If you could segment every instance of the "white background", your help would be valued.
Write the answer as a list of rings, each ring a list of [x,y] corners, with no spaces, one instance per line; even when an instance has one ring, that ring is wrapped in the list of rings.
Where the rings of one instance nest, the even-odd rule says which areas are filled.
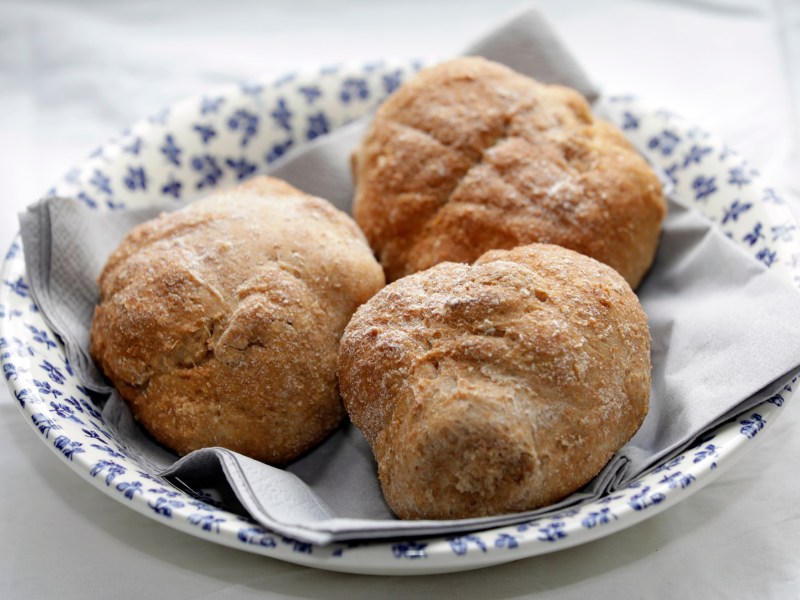
[[[669,511],[611,537],[558,553],[469,573],[401,579],[339,575],[287,564],[197,540],[139,515],[91,487],[66,468],[32,431],[4,389],[0,389],[0,597],[7,598],[335,598],[453,597],[520,598],[636,597],[647,598],[800,598],[800,428],[800,406],[795,402],[760,444],[718,480]],[[516,0],[313,1],[141,2],[31,2],[0,0],[0,243],[3,253],[17,229],[15,213],[37,198],[75,163],[134,121],[188,95],[199,95],[212,86],[346,59],[451,55],[520,3]],[[660,103],[717,134],[742,153],[800,211],[800,0],[544,1],[537,2],[586,69],[604,90],[634,93]]]

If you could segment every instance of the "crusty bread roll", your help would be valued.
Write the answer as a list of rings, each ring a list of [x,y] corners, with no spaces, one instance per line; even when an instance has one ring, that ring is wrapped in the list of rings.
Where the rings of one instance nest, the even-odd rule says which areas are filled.
[[[134,415],[157,440],[181,454],[206,446],[223,446],[267,463],[282,464],[314,446],[335,428],[344,414],[336,384],[336,359],[340,335],[355,309],[384,285],[383,273],[354,222],[327,202],[305,194],[280,180],[261,177],[143,224],[131,231],[108,261],[99,278],[100,296],[91,331],[91,354],[130,406]]]
[[[665,208],[660,182],[615,126],[593,117],[584,98],[569,88],[539,83],[508,68],[480,58],[459,58],[422,71],[394,92],[379,109],[359,149],[352,156],[356,189],[353,213],[392,281],[443,261],[471,262],[490,248],[506,249],[535,242],[550,243],[568,247],[614,267],[635,288],[653,261]]]
[[[473,265],[443,263],[390,284],[357,310],[342,337],[339,356],[339,383],[346,410],[373,448],[386,501],[399,517],[410,519],[455,519],[525,511],[553,503],[588,483],[639,428],[647,412],[650,387],[649,335],[646,316],[627,282],[613,269],[584,255],[553,245],[534,244],[507,251],[489,251]]]

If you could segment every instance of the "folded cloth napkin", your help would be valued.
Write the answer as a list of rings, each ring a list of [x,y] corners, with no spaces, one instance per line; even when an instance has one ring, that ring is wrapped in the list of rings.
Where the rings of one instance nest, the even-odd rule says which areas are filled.
[[[231,493],[254,519],[276,532],[319,545],[333,541],[453,533],[525,521],[536,515],[594,499],[633,480],[663,457],[687,445],[710,428],[757,403],[800,365],[800,295],[733,244],[700,215],[671,201],[655,266],[637,292],[649,318],[652,335],[653,380],[650,411],[641,429],[590,484],[556,505],[528,513],[452,521],[400,521],[393,516],[383,500],[370,447],[355,427],[347,423],[319,447],[284,469],[274,468],[222,448],[201,449],[179,460],[144,436],[122,400],[106,384],[88,355],[88,332],[98,293],[95,280],[107,257],[131,226],[159,214],[165,207],[123,212],[96,212],[70,199],[47,199],[20,216],[27,272],[33,296],[45,317],[64,342],[67,353],[80,381],[92,390],[111,394],[103,409],[104,420],[142,464],[187,486],[215,487]],[[468,53],[481,53],[545,81],[558,81],[594,94],[586,78],[538,14],[528,9],[481,40]],[[353,193],[348,166],[349,154],[362,135],[364,123],[355,123],[322,138],[276,167],[271,173],[348,211]]]

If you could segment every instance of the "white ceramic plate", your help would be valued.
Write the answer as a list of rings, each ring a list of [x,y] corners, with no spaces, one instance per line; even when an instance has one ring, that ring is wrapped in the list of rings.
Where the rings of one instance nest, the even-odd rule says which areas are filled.
[[[637,523],[690,496],[730,465],[770,428],[793,393],[793,381],[786,381],[783,393],[764,398],[758,407],[724,424],[682,454],[670,458],[622,490],[587,505],[517,525],[448,537],[316,546],[275,535],[259,525],[181,491],[132,458],[123,443],[106,430],[101,416],[74,378],[59,340],[45,323],[29,295],[21,247],[17,239],[5,257],[0,288],[0,359],[4,376],[26,419],[61,459],[86,480],[126,506],[164,524],[215,543],[318,568],[359,573],[414,574],[467,570],[542,554],[594,540]],[[121,137],[102,146],[55,185],[50,193],[75,197],[98,210],[123,210],[169,199],[189,198],[235,184],[310,141],[366,113],[421,66],[413,61],[334,66],[271,80],[241,83],[175,105],[130,127]],[[798,286],[800,262],[797,226],[788,208],[749,164],[716,139],[665,110],[657,110],[632,97],[604,97],[601,108],[611,120],[617,123],[648,159],[673,179],[676,199],[709,217],[724,233],[783,278]]]

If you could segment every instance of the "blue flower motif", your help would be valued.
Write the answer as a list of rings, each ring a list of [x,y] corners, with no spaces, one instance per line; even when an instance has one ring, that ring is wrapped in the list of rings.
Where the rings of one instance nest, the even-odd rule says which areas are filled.
[[[66,378],[59,368],[56,367],[46,360],[44,360],[40,365],[41,368],[45,370],[52,381],[57,384],[62,384],[66,382]]]
[[[134,191],[138,189],[145,190],[147,189],[147,179],[145,171],[143,167],[138,167],[128,166],[128,173],[124,179],[124,183],[129,190]]]
[[[234,130],[242,131],[242,137],[240,143],[242,147],[246,146],[251,138],[257,133],[259,119],[258,116],[245,109],[239,109],[231,116],[227,122],[229,129]]]
[[[188,519],[191,524],[201,527],[205,531],[212,531],[219,533],[221,523],[225,522],[224,518],[216,517],[212,514],[195,513],[190,515]]]
[[[196,189],[201,189],[207,186],[211,186],[215,185],[223,173],[216,160],[213,156],[206,154],[207,155],[196,156],[192,158],[191,165],[194,170],[202,174],[202,177],[196,185]]]
[[[95,407],[90,404],[85,400],[81,399],[81,403],[88,414],[96,419],[102,419],[101,415],[95,408]],[[82,393],[89,395],[89,391],[79,386],[78,389],[82,391]]]
[[[638,118],[628,111],[623,112],[623,120],[622,129],[625,130],[638,129],[640,123]]]
[[[539,531],[540,535],[537,539],[542,540],[540,541],[554,542],[560,539],[567,537],[566,531],[563,531],[565,525],[563,521],[554,521],[541,528],[540,526]]]
[[[198,124],[193,125],[193,129],[201,136],[201,140],[204,145],[207,145],[211,139],[212,139],[218,134],[211,124]]]
[[[165,141],[160,149],[161,153],[165,156],[168,162],[177,166],[181,165],[180,156],[182,149],[176,144],[172,134],[167,134],[165,137]]]
[[[763,428],[767,421],[758,413],[753,413],[750,418],[740,421],[741,427],[739,431],[749,439],[754,438]]]
[[[599,525],[604,525],[610,523],[612,519],[616,521],[618,517],[607,507],[603,507],[600,511],[591,511],[581,522],[582,526],[586,528],[593,528]]]
[[[269,152],[266,157],[266,162],[271,163],[277,160],[281,157],[285,155],[292,146],[294,142],[294,140],[290,138],[282,142],[274,144]]]
[[[796,229],[796,225],[789,223],[770,227],[773,235],[772,242],[780,240],[786,242],[791,242],[794,237],[793,233]]]
[[[201,100],[200,111],[203,115],[211,113],[218,113],[221,106],[225,101],[225,98],[221,96],[212,98],[205,97]]]
[[[125,497],[130,500],[138,493],[143,494],[142,485],[141,481],[135,481],[133,482],[122,482],[116,485],[116,490],[123,492]]]
[[[308,554],[312,554],[313,550],[313,546],[309,543],[303,542],[284,536],[281,540],[284,544],[292,545],[292,551],[298,553]]]
[[[469,545],[471,542],[484,554],[487,550],[486,544],[481,539],[481,538],[475,535],[467,535],[462,537],[456,537],[448,539],[448,542],[454,554],[461,556],[467,554]]]
[[[384,75],[382,79],[384,88],[387,95],[390,94],[398,88],[402,83],[402,73],[400,70],[396,70],[392,73]]]
[[[772,203],[778,205],[782,205],[786,202],[776,193],[774,189],[770,188],[765,188],[763,197],[762,202],[768,203]]]
[[[155,500],[155,502],[149,501],[147,505],[157,513],[168,518],[172,518],[172,509],[180,508],[184,506],[183,502],[160,497]]]
[[[83,453],[86,451],[82,448],[82,443],[70,440],[67,436],[62,435],[54,440],[54,445],[64,456],[70,460],[72,460],[74,454]]]
[[[247,527],[237,531],[237,538],[241,541],[248,544],[272,548],[277,547],[277,542],[266,530],[260,527]]]
[[[18,379],[18,374],[17,369],[15,365],[11,363],[3,363],[3,373],[6,381],[10,381]]]
[[[98,205],[97,201],[92,198],[84,192],[80,191],[76,196],[78,200],[84,203],[87,207],[92,209],[96,209]]]
[[[694,180],[692,184],[695,194],[695,200],[698,201],[706,198],[718,190],[717,189],[714,176],[706,177],[702,175],[698,175]]]
[[[752,208],[752,204],[748,202],[742,203],[740,200],[736,199],[727,210],[725,209],[722,223],[723,225],[730,221],[736,222],[741,214],[751,209]]]
[[[334,75],[340,71],[341,65],[339,64],[335,64],[331,65],[325,66],[320,69],[320,74],[323,76],[327,76]]]
[[[17,241],[13,241],[5,256],[5,260],[10,260],[16,257],[21,249],[20,245]]]
[[[4,279],[4,284],[9,287],[12,292],[21,297],[25,298],[29,297],[29,288],[28,284],[24,281],[22,277],[18,277],[16,281],[12,282]]]
[[[100,460],[94,465],[90,471],[90,476],[95,477],[105,471],[106,472],[105,481],[106,485],[110,486],[114,479],[120,475],[123,475],[126,471],[125,467],[116,463],[112,460]]]
[[[291,119],[294,114],[290,111],[284,98],[279,98],[277,102],[277,107],[270,113],[275,122],[282,128],[291,133],[292,126],[291,125]]]
[[[694,455],[693,463],[698,463],[707,459],[712,458],[716,458],[718,455],[718,448],[713,444],[709,443],[704,447],[696,451]],[[711,464],[711,469],[716,468],[716,463],[714,460]]]
[[[665,476],[658,482],[662,484],[667,484],[670,489],[685,488],[689,486],[696,478],[690,474],[683,474],[682,472],[678,471]]]
[[[394,544],[392,547],[392,553],[395,559],[409,559],[413,560],[427,558],[427,554],[426,549],[428,544],[410,541]]]
[[[494,543],[495,547],[499,548],[514,549],[519,546],[517,539],[517,537],[506,533],[500,533],[496,539]]]
[[[763,226],[761,222],[755,223],[754,229],[743,237],[743,241],[747,242],[750,246],[754,246],[758,241],[766,238],[762,232]]]
[[[55,399],[64,394],[59,390],[52,387],[49,382],[36,380],[34,379],[33,381],[37,388],[40,394],[45,395],[52,395]]]
[[[307,103],[310,105],[314,103],[315,100],[321,97],[322,93],[319,87],[314,85],[309,86],[301,86],[298,90],[305,98]]]
[[[26,327],[30,330],[33,335],[33,340],[39,343],[45,344],[47,348],[55,348],[57,344],[52,340],[49,337],[45,330],[40,330],[34,326],[26,324]]]
[[[670,470],[679,465],[680,465],[684,458],[684,455],[680,455],[660,465],[653,470],[654,474],[666,470]]]
[[[320,112],[315,115],[310,115],[308,118],[308,128],[306,133],[306,137],[309,141],[329,132],[329,123],[324,113]]]
[[[60,430],[63,428],[53,420],[40,413],[34,413],[31,418],[34,424],[45,438],[49,438],[50,431]]]
[[[750,183],[752,180],[745,171],[743,167],[735,167],[730,169],[728,183],[735,185],[740,188],[745,185]]]
[[[634,510],[639,511],[644,510],[654,505],[660,504],[666,497],[664,494],[659,492],[650,494],[650,486],[645,486],[636,494],[632,495],[628,501],[628,503]],[[634,487],[632,485],[628,487]]]
[[[754,257],[764,263],[767,267],[771,267],[777,260],[777,251],[772,251],[768,248],[764,246]]]
[[[95,169],[91,179],[88,180],[92,185],[105,194],[111,195],[111,179],[98,169]]]
[[[243,94],[254,96],[258,96],[264,89],[263,85],[258,83],[240,82],[240,88]]]
[[[297,76],[296,72],[288,72],[282,76],[277,79],[274,83],[274,88],[279,88],[295,80]]]
[[[22,388],[24,389],[15,390],[14,395],[17,400],[23,409],[28,402],[35,403],[41,400],[34,396],[30,390],[26,388]]]
[[[123,151],[130,154],[138,156],[141,152],[143,143],[142,138],[137,136],[130,144],[122,146]]]
[[[669,130],[663,130],[660,134],[651,138],[648,143],[648,148],[653,149],[658,149],[663,156],[670,156],[681,139],[677,134]]]
[[[257,165],[249,162],[243,157],[238,159],[230,158],[226,158],[226,164],[235,171],[237,179],[240,181],[256,171]]]
[[[363,100],[369,98],[369,92],[366,80],[360,78],[348,77],[343,81],[339,96],[342,102],[346,104],[357,98]]]
[[[94,430],[86,429],[82,429],[83,433],[84,433],[86,438],[96,440],[107,444],[108,440],[104,439],[99,433]]]
[[[110,199],[107,199],[105,203],[107,207],[111,210],[121,210],[125,208],[125,204],[121,202],[115,202]]]
[[[53,410],[53,412],[63,419],[68,419],[85,427],[85,423],[78,417],[74,413],[72,408],[64,404],[58,403],[54,401],[50,401],[50,405]]]
[[[706,147],[694,145],[689,150],[689,152],[684,156],[683,168],[687,168],[691,163],[701,163],[704,156],[712,152],[712,147]]]
[[[172,176],[170,176],[170,179],[162,186],[161,191],[162,195],[167,195],[171,196],[176,199],[180,199],[181,195],[182,183],[176,179]]]
[[[765,400],[768,402],[774,404],[774,405],[779,407],[783,406],[784,402],[784,397],[780,394],[776,394]],[[786,391],[791,391],[791,389],[790,389]]]

